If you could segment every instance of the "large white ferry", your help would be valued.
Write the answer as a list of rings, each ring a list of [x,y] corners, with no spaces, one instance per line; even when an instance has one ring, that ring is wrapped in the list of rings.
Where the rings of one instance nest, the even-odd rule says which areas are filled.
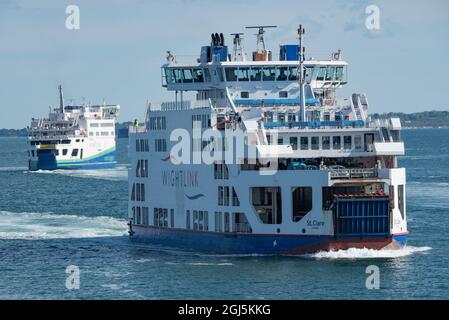
[[[373,120],[368,116],[368,101],[365,94],[354,93],[348,99],[337,99],[336,91],[348,83],[348,66],[339,50],[327,60],[306,59],[303,43],[304,28],[298,28],[299,44],[280,45],[279,60],[273,60],[273,53],[265,48],[264,35],[267,26],[256,26],[258,47],[247,60],[243,47],[242,34],[234,34],[232,53],[225,44],[223,34],[212,34],[211,44],[203,47],[195,64],[180,64],[173,53],[168,52],[167,63],[162,66],[162,86],[175,94],[173,102],[149,103],[143,124],[136,123],[130,127],[129,146],[131,165],[129,172],[129,232],[131,239],[171,246],[220,253],[243,254],[299,254],[325,250],[356,248],[400,248],[406,244],[407,230],[405,198],[405,169],[398,167],[397,157],[404,155],[404,145],[400,137],[401,125],[399,119]],[[193,100],[186,100],[188,93],[196,95]]]
[[[28,129],[29,148],[28,152],[29,158],[29,170],[84,169],[101,169],[114,167],[116,163],[115,125],[120,107],[119,105],[90,105],[86,104],[80,106],[64,105],[62,87],[59,85],[60,103],[59,108],[51,109],[47,118],[32,119],[31,125]]]

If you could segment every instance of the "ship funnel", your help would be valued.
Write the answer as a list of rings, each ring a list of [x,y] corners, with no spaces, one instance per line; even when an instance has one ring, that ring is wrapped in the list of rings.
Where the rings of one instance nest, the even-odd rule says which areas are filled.
[[[58,86],[59,92],[60,108],[60,113],[64,113],[64,102],[62,86],[60,85]]]

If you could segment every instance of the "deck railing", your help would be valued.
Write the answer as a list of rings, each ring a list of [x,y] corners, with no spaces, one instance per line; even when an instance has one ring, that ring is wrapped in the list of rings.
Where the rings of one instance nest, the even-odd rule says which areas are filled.
[[[342,169],[329,169],[331,168],[327,169],[330,173],[331,179],[345,179],[370,178],[374,178],[378,176],[378,174],[376,168],[364,168]]]

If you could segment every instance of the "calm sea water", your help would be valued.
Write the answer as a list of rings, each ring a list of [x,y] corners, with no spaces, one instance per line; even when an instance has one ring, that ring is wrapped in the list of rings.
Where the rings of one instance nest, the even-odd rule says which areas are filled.
[[[127,139],[118,141],[119,165],[115,170],[75,172],[26,172],[26,138],[0,138],[0,299],[237,299],[420,299],[449,298],[449,249],[447,243],[449,219],[449,129],[422,129],[403,131],[407,154],[399,163],[408,169],[407,199],[410,236],[409,246],[401,251],[350,250],[296,257],[246,256],[226,256],[199,254],[130,243],[126,236],[127,186]],[[65,271],[70,264],[80,267],[80,290],[67,290],[65,284],[67,275]],[[368,265],[377,265],[380,270],[380,290],[368,290],[365,286]]]

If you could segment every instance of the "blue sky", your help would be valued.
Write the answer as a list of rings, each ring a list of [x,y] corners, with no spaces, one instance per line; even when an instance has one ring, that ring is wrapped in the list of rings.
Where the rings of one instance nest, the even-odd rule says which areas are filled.
[[[355,92],[365,92],[368,96],[371,112],[442,110],[449,110],[447,77],[449,73],[449,2],[444,0],[410,1],[320,0],[250,1],[228,0],[167,0],[163,1],[123,0],[96,1],[80,0],[0,0],[0,128],[24,128],[33,116],[44,116],[48,111],[48,106],[58,105],[57,84],[63,83],[66,99],[77,103],[88,102],[99,103],[103,101],[120,104],[122,108],[120,121],[142,118],[146,101],[172,100],[172,95],[165,92],[160,86],[160,66],[164,63],[166,50],[171,50],[183,61],[193,61],[200,51],[200,46],[208,44],[211,32],[244,32],[247,25],[272,24],[280,26],[267,32],[267,44],[277,55],[279,43],[296,43],[296,28],[300,22],[305,26],[308,57],[326,58],[338,48],[342,49],[344,59],[350,63],[348,86],[341,92],[341,97]],[[369,31],[365,26],[365,8],[372,3],[380,8],[380,31]],[[66,30],[66,7],[72,3],[80,7],[80,30]],[[255,46],[255,38],[252,31],[245,34],[245,46],[248,52]]]

